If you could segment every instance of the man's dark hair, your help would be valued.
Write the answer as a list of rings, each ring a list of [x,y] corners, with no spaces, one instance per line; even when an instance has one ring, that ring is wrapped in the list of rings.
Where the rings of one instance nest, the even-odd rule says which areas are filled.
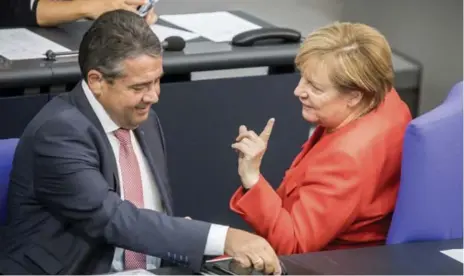
[[[81,72],[87,82],[87,73],[93,69],[99,71],[107,81],[111,81],[123,74],[122,61],[128,58],[133,58],[142,55],[147,55],[155,57],[160,56],[162,51],[160,41],[142,17],[132,12],[124,10],[115,10],[103,14],[93,22],[90,28],[84,35],[79,48],[79,55],[78,59]]]

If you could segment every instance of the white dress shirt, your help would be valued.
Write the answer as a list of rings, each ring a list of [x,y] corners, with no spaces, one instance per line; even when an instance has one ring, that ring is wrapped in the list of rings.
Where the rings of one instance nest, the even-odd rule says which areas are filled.
[[[136,157],[140,167],[144,204],[144,208],[160,212],[164,212],[159,192],[157,187],[155,181],[143,152],[133,132],[134,131],[130,131],[132,143]],[[119,141],[114,134],[114,131],[120,128],[109,116],[102,106],[95,97],[85,81],[82,81],[82,88],[94,112],[101,123],[110,143],[116,160],[119,179],[122,179],[119,161]],[[209,231],[205,248],[204,254],[208,256],[224,255],[224,247],[228,226],[212,224]],[[124,249],[116,248],[111,271],[120,271],[124,270]],[[147,255],[147,269],[154,269],[160,266],[160,259]],[[120,181],[121,198],[124,199],[123,188],[124,183]]]

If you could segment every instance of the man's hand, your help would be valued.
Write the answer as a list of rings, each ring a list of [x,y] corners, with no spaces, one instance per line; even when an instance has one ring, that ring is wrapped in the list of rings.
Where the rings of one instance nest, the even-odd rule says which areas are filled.
[[[280,262],[275,252],[266,240],[261,237],[255,235],[244,231],[232,228],[229,228],[226,238],[224,253],[233,258],[233,260],[239,263],[244,267],[252,267],[256,270],[265,272],[267,274],[281,275],[282,271],[280,266]]]

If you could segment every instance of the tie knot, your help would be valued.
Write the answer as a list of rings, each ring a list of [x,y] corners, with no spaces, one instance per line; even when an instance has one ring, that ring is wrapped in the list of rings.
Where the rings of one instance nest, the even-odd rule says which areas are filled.
[[[131,145],[131,143],[130,130],[125,129],[121,128],[115,131],[114,130],[114,134],[121,144],[126,145]]]

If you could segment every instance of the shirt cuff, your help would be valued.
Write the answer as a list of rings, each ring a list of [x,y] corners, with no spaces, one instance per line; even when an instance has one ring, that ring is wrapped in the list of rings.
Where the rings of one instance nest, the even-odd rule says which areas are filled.
[[[205,256],[219,256],[224,254],[225,241],[229,227],[227,226],[220,225],[216,224],[211,224],[211,226],[208,235],[204,253]]]

